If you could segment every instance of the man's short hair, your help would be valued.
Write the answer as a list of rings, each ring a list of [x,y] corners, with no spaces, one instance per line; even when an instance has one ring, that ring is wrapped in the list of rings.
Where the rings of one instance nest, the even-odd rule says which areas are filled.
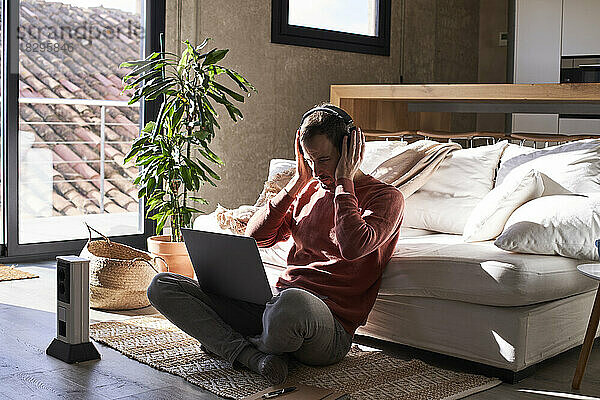
[[[305,118],[300,128],[300,139],[303,143],[317,135],[325,135],[337,149],[339,149],[339,145],[346,132],[346,125],[342,119],[331,113],[324,111],[315,111]],[[322,107],[333,104],[323,102],[315,107]]]

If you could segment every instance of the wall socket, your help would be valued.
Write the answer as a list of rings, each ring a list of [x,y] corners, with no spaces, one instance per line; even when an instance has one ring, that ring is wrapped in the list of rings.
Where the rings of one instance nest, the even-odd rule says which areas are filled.
[[[508,44],[508,32],[499,32],[498,35],[498,46],[501,47],[506,47]]]

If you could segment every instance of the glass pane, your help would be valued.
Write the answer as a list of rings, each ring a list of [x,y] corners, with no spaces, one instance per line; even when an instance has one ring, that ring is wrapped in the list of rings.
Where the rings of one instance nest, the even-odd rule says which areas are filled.
[[[140,58],[141,51],[141,0],[97,1],[67,0],[61,1],[21,0],[20,5],[19,50],[20,75],[19,120],[19,244],[45,242],[88,237],[84,221],[107,235],[121,235],[142,233],[140,206],[133,182],[137,170],[123,165],[123,159],[139,131],[140,109],[138,104],[127,106],[128,93],[123,94],[121,78],[128,72],[118,67],[122,61]]]
[[[289,7],[288,24],[292,25],[336,31],[341,32],[372,36],[378,36],[377,22],[378,20],[378,0],[289,0]]]

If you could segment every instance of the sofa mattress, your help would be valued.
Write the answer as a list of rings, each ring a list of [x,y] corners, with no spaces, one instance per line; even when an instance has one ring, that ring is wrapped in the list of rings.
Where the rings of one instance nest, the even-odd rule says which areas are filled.
[[[513,253],[497,248],[492,241],[473,243],[464,243],[461,235],[431,233],[421,230],[402,228],[401,235],[392,258],[385,269],[379,294],[384,295],[393,295],[423,297],[453,300],[492,306],[524,306],[563,298],[592,290],[597,287],[597,282],[584,276],[575,267],[585,261],[562,257]],[[271,247],[259,249],[261,257],[267,268],[270,281],[273,285],[276,273],[285,267],[288,252],[292,244],[291,239]],[[195,219],[194,228],[229,233],[219,228],[214,216],[210,214]]]
[[[512,253],[498,248],[491,241],[476,243],[464,243],[461,235],[441,234],[429,234],[424,236],[400,237],[393,256],[385,270],[379,293],[383,295],[394,295],[438,298],[494,306],[522,306],[554,300],[593,290],[597,286],[597,282],[584,276],[575,267],[585,261],[556,256],[548,256]],[[277,244],[271,248],[259,249],[264,262],[273,266],[284,267],[291,242]]]
[[[464,243],[461,235],[441,234],[434,234],[425,236],[400,238],[393,256],[384,273],[380,293],[386,295],[418,296],[462,301],[471,303],[500,306],[523,306],[562,298],[589,291],[597,287],[597,282],[587,278],[577,271],[576,267],[585,261],[558,256],[537,255],[513,253],[497,248],[492,241],[473,243]]]

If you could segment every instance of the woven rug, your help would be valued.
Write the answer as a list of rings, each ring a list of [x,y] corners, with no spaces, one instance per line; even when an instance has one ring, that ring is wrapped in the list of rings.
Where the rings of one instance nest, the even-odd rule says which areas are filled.
[[[5,281],[25,279],[34,278],[40,278],[37,275],[24,271],[18,269],[13,267],[4,265],[0,265],[0,281]]]
[[[302,384],[326,388],[331,388],[351,394],[351,399],[412,399],[434,400],[439,399],[458,399],[495,386],[501,383],[498,379],[446,370],[431,366],[419,360],[404,361],[386,355],[378,351],[363,351],[355,346],[340,363],[326,367],[309,367],[297,362],[290,363],[290,372],[286,385]],[[131,358],[149,365],[157,369],[181,376],[188,381],[220,396],[239,399],[266,389],[270,386],[264,378],[244,368],[231,368],[225,360],[212,357],[200,349],[200,342],[182,331],[161,315],[130,318],[124,321],[98,322],[90,325],[90,337],[113,348]]]

